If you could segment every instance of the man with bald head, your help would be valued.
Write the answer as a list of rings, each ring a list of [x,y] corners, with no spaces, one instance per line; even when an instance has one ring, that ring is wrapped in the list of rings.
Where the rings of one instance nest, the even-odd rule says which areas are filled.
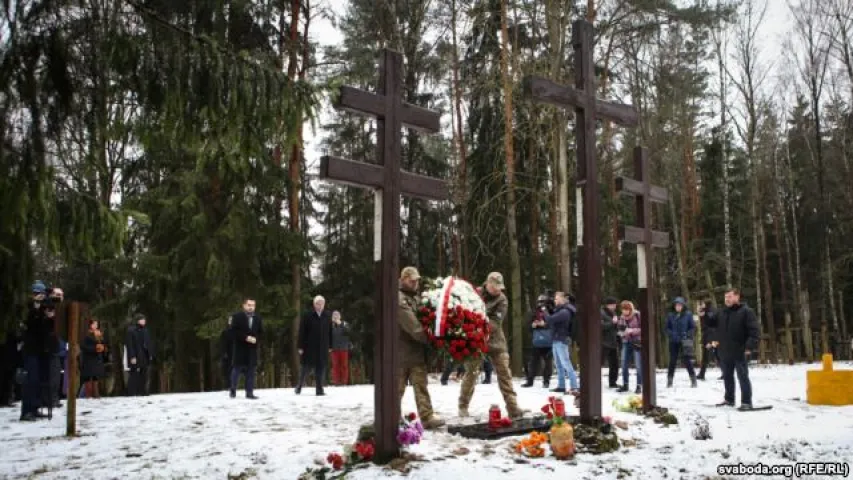
[[[411,382],[413,388],[418,414],[425,429],[434,429],[443,426],[445,422],[434,414],[428,389],[426,351],[426,347],[429,341],[421,326],[416,314],[420,300],[418,291],[420,276],[418,270],[414,267],[409,266],[402,270],[399,282],[399,292],[398,321],[400,328],[399,336],[400,348],[399,352],[400,370],[398,377],[399,398],[401,402],[406,390],[407,383]]]
[[[305,313],[302,317],[298,334],[298,350],[301,362],[301,370],[299,380],[295,390],[296,394],[300,394],[310,368],[314,372],[316,384],[316,395],[320,396],[325,395],[323,387],[329,355],[331,351],[332,323],[331,312],[325,310],[325,299],[319,295],[314,298],[312,309]]]

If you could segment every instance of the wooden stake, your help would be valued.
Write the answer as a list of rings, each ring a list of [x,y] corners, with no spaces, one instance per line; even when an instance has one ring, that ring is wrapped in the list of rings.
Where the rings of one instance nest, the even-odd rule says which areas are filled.
[[[79,389],[79,375],[78,360],[79,348],[78,344],[79,328],[79,306],[78,302],[71,302],[69,311],[67,328],[68,336],[67,360],[68,378],[66,409],[67,415],[66,436],[76,436],[76,405],[77,393]]]

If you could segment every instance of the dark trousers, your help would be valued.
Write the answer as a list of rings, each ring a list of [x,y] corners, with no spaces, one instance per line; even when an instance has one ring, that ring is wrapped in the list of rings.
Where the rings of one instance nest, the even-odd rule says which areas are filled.
[[[231,379],[231,372],[232,368],[231,364],[231,360],[226,358],[227,359],[222,359],[221,364],[221,372],[223,383],[226,387],[226,388],[230,389]]]
[[[748,365],[746,360],[729,360],[723,359],[721,363],[721,367],[724,384],[724,400],[729,403],[735,403],[735,382],[734,377],[736,372],[741,392],[741,404],[752,405],[752,390],[748,372]]]
[[[488,356],[483,363],[483,368],[484,377],[483,384],[487,384],[491,383],[491,377],[493,370],[493,366]]]
[[[38,355],[25,355],[23,361],[23,368],[27,371],[26,381],[22,386],[22,395],[21,412],[22,416],[29,414],[36,415],[41,404],[42,378],[42,363]]]
[[[440,380],[442,385],[447,385],[449,378],[455,367],[457,374],[457,376],[461,376],[465,371],[464,364],[458,364],[458,365],[454,362],[448,360],[445,364],[445,368],[444,369]]]
[[[148,366],[131,366],[128,377],[128,384],[127,386],[128,396],[147,396],[147,380]]]
[[[690,355],[684,354],[681,342],[669,342],[669,347],[670,355],[668,371],[668,378],[673,378],[679,356],[681,357],[691,379],[695,378],[695,373],[693,365],[692,356]]]
[[[602,347],[602,353],[603,357],[602,362],[608,364],[608,378],[610,387],[614,387],[618,386],[619,366],[619,360],[618,349],[615,347],[611,348],[607,347]]]
[[[326,367],[325,363],[318,362],[316,365],[307,365],[303,364],[301,367],[299,381],[297,385],[297,389],[301,390],[310,371],[314,372],[316,388],[317,393],[323,393],[323,386],[325,378]]]
[[[718,352],[716,348],[705,349],[703,356],[700,371],[698,375],[699,378],[704,378],[706,371],[708,365],[713,358],[718,366],[722,364],[721,363]]]
[[[545,385],[549,384],[553,368],[553,359],[552,354],[553,348],[549,346],[550,347],[534,347],[532,351],[531,357],[527,373],[527,384],[532,385],[539,368],[540,363],[544,362],[542,371],[543,381]]]
[[[256,374],[256,370],[255,366],[235,366],[231,369],[230,382],[230,393],[236,393],[238,382],[241,375],[245,376],[245,390],[247,396],[253,396],[254,386]]]

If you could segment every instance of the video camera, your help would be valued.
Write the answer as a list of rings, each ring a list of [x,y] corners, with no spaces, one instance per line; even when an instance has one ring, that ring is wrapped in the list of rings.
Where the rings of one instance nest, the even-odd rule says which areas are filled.
[[[553,313],[556,306],[554,296],[554,291],[550,289],[545,289],[542,294],[539,295],[537,299],[537,304],[536,306],[537,310],[549,313]]]

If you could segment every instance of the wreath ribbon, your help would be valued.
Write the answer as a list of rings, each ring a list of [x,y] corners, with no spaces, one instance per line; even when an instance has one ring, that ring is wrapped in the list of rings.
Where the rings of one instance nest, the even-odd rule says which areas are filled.
[[[435,321],[434,333],[436,337],[441,337],[444,333],[441,328],[442,322],[444,318],[454,282],[454,277],[448,277],[447,281],[445,281],[440,292],[439,299],[440,299]]]

